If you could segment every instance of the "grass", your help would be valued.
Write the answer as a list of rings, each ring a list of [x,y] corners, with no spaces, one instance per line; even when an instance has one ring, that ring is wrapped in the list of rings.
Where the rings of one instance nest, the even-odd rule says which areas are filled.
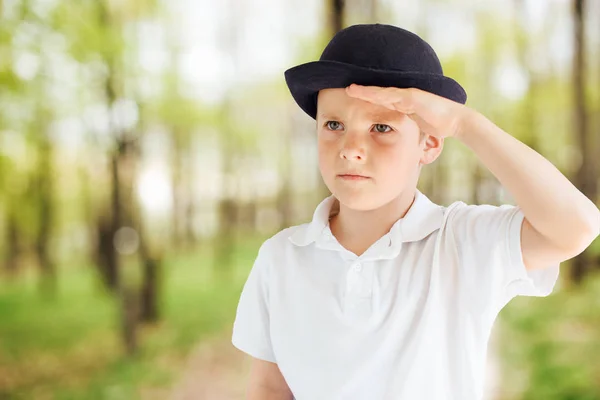
[[[504,367],[502,380],[510,383],[501,399],[546,400],[600,400],[600,328],[600,270],[587,277],[582,287],[567,287],[556,290],[551,296],[542,299],[523,297],[516,298],[501,311],[500,353],[503,359]]]
[[[133,357],[125,357],[120,338],[118,304],[114,297],[102,288],[94,269],[89,266],[66,266],[60,270],[57,295],[53,300],[44,299],[37,289],[35,278],[0,284],[0,399],[112,399],[137,399],[143,389],[164,389],[170,387],[177,378],[191,349],[206,336],[216,334],[227,334],[234,317],[240,291],[261,241],[253,240],[245,243],[234,251],[233,277],[227,281],[212,279],[212,258],[208,247],[193,253],[173,255],[165,260],[163,290],[161,305],[162,320],[157,324],[140,328],[140,351]]]

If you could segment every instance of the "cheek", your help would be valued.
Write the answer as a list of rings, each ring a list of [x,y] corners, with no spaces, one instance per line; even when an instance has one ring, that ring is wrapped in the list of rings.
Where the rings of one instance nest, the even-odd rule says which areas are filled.
[[[419,166],[418,165],[420,156],[419,147],[399,145],[383,149],[377,154],[376,161],[380,170],[384,175],[392,178],[407,174]]]
[[[327,160],[328,159],[334,159],[337,153],[337,147],[336,142],[332,140],[328,140],[325,138],[319,137],[318,142],[318,151],[319,159]]]
[[[330,142],[319,140],[318,145],[318,161],[319,169],[323,172],[327,172],[334,168],[333,167],[335,162],[335,153],[336,149],[334,147]]]

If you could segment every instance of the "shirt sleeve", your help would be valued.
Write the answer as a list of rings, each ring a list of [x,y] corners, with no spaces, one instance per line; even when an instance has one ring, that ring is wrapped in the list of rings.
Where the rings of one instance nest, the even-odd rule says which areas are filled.
[[[468,301],[481,312],[490,313],[495,316],[509,301],[518,295],[544,297],[551,293],[557,281],[559,272],[559,263],[552,264],[540,269],[528,271],[523,260],[521,248],[521,228],[524,217],[521,207],[510,205],[493,206],[489,205],[462,205],[454,215],[453,224],[456,245],[459,256],[461,273]]]
[[[232,343],[237,348],[253,357],[276,363],[272,348],[270,336],[269,297],[269,262],[267,256],[266,241],[260,248],[258,254],[241,293],[233,326]]]

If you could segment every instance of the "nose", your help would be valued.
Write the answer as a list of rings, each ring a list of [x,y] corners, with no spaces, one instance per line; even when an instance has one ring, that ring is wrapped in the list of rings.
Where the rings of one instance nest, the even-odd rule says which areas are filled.
[[[345,138],[340,151],[340,158],[350,161],[359,162],[364,162],[366,159],[365,143],[360,137],[360,135],[348,132],[345,136]]]

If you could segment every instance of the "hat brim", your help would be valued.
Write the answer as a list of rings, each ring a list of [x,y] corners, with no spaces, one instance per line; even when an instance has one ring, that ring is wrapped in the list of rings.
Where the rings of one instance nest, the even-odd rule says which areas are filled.
[[[451,78],[441,75],[417,72],[406,72],[374,69],[333,61],[315,61],[292,67],[284,72],[285,79],[292,96],[301,109],[314,119],[316,119],[317,105],[317,95],[320,90],[331,88],[344,88],[353,83],[361,85],[406,88],[414,87],[427,91],[463,104],[466,103],[467,95],[461,85]]]

